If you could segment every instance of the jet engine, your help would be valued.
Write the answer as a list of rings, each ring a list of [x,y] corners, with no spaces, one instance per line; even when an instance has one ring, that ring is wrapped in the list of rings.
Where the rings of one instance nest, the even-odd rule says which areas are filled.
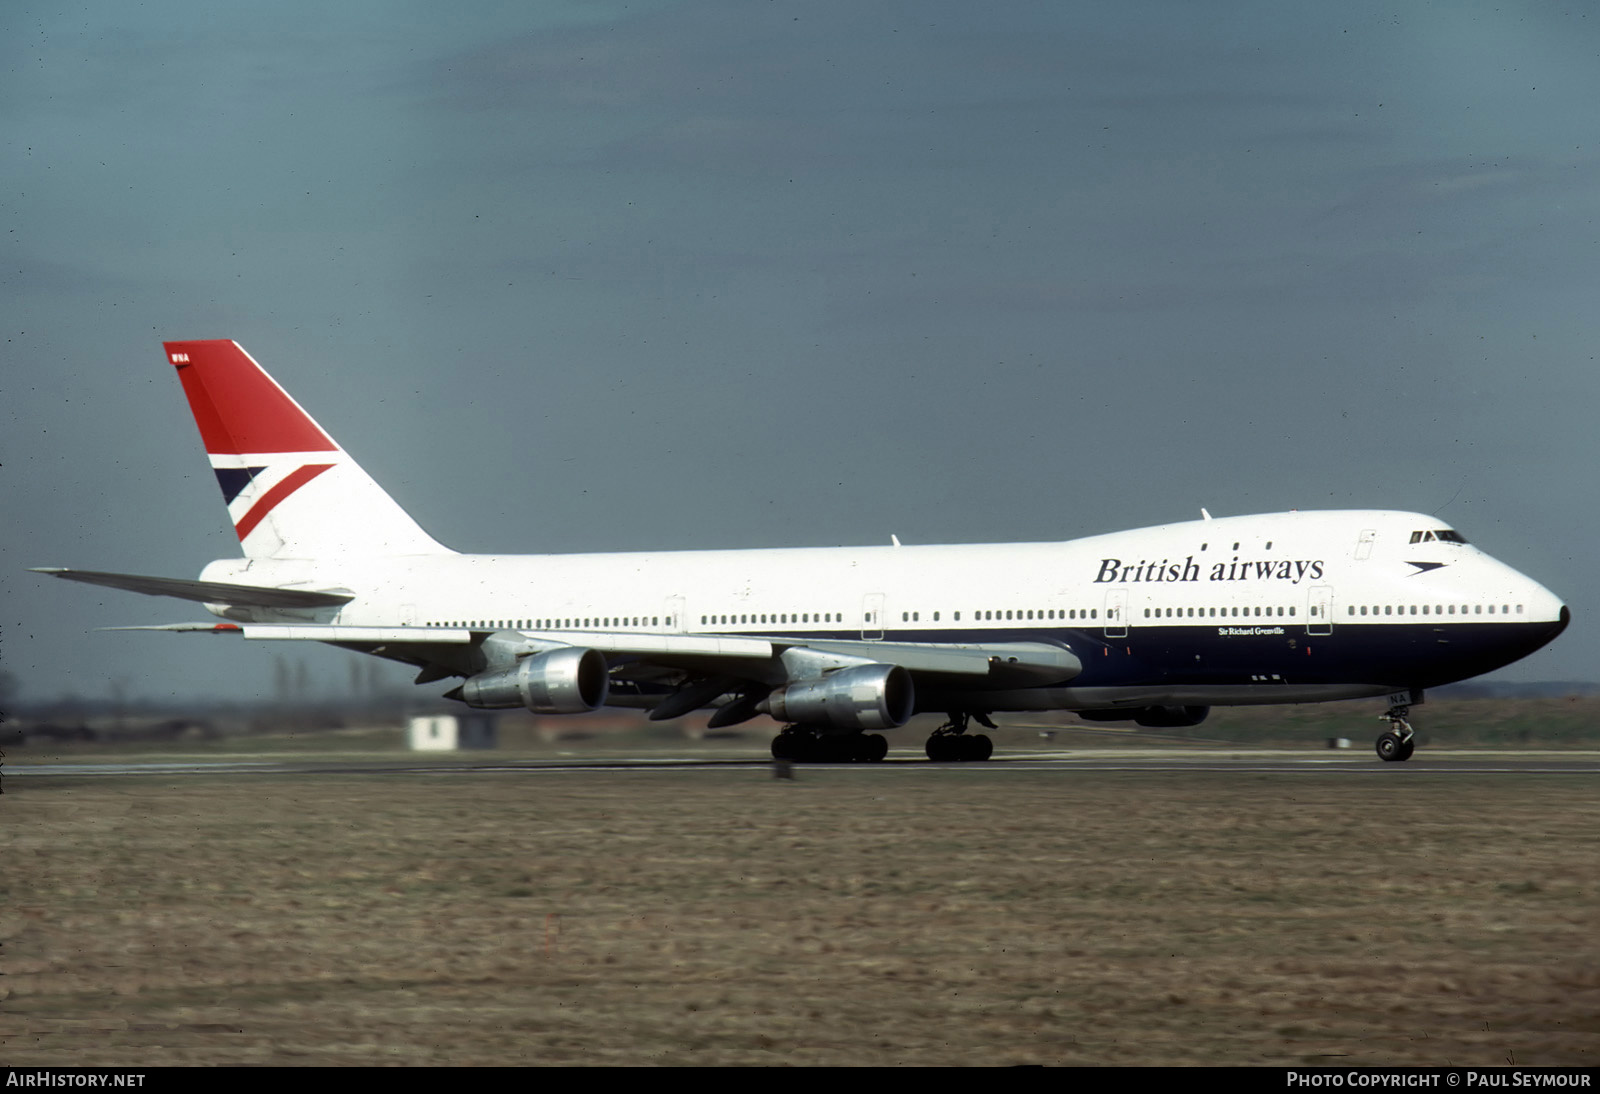
[[[469,706],[484,709],[502,709],[522,707],[539,714],[571,714],[592,711],[605,703],[609,688],[608,668],[604,655],[597,650],[577,647],[565,647],[520,659],[511,669],[481,673],[465,681],[450,697],[459,698]]]
[[[1172,728],[1196,726],[1202,723],[1209,714],[1209,706],[1153,706],[1121,710],[1095,710],[1077,711],[1079,717],[1094,721],[1133,721],[1140,726],[1150,728]]]
[[[899,727],[909,720],[914,710],[914,687],[909,672],[899,665],[866,664],[832,671],[818,679],[795,682],[775,690],[759,705],[760,709],[781,721],[848,729],[882,729]]]

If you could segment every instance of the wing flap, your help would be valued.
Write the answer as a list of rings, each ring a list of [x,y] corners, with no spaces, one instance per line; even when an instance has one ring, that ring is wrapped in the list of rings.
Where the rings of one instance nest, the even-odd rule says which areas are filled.
[[[787,648],[800,647],[878,662],[899,665],[914,673],[987,677],[1000,674],[1021,678],[1035,678],[1053,683],[1070,679],[1081,673],[1083,666],[1078,657],[1065,647],[1039,642],[1008,642],[964,644],[900,643],[877,641],[820,639],[784,642]]]

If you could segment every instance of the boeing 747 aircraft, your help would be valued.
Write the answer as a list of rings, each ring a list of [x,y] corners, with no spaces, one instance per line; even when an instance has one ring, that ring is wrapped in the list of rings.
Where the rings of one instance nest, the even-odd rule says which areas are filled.
[[[1204,519],[1056,543],[857,547],[560,555],[474,555],[451,551],[426,534],[235,341],[166,342],[244,553],[214,562],[194,580],[63,569],[40,570],[66,579],[200,602],[224,623],[181,623],[134,629],[233,633],[247,639],[317,641],[414,665],[418,684],[460,677],[448,696],[473,707],[572,715],[610,705],[642,708],[662,720],[710,707],[713,728],[768,715],[782,725],[771,746],[777,758],[881,761],[888,747],[882,734],[924,711],[948,716],[925,744],[932,760],[988,759],[991,739],[968,728],[998,712],[1076,711],[1082,718],[1158,727],[1196,726],[1213,706],[1387,697],[1389,726],[1375,746],[1383,761],[1406,761],[1415,749],[1408,713],[1427,688],[1488,672],[1543,648],[1568,626],[1569,610],[1543,586],[1481,552],[1436,517],[1393,511],[1314,511]]]

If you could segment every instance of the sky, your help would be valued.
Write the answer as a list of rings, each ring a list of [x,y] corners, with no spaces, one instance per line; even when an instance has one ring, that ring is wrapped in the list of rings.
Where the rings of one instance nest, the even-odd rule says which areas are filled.
[[[1567,600],[1575,623],[1551,648],[1495,675],[1505,680],[1594,680],[1600,383],[1600,14],[1544,3],[1005,3],[709,0],[513,3],[23,3],[0,5],[0,606],[0,662],[23,697],[270,697],[285,660],[329,694],[349,679],[349,652],[94,628],[198,619],[197,606],[61,582],[26,571],[50,565],[185,577],[239,550],[161,340],[236,338],[437,538],[460,551],[519,552],[1050,540],[1216,515],[1318,508],[1387,508],[1431,513]]]

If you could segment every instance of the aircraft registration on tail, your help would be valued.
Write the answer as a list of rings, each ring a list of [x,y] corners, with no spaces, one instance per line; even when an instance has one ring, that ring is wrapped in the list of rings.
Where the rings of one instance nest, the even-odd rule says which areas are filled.
[[[417,684],[459,678],[448,696],[472,707],[573,715],[609,705],[641,708],[662,720],[710,707],[712,728],[769,716],[782,726],[771,744],[777,758],[881,761],[890,731],[924,711],[947,716],[925,743],[930,760],[987,760],[993,743],[968,727],[1001,712],[1074,711],[1085,719],[1170,728],[1200,724],[1211,707],[1386,697],[1388,726],[1375,743],[1382,760],[1406,761],[1415,748],[1408,712],[1428,688],[1492,671],[1546,646],[1569,624],[1569,610],[1548,589],[1487,555],[1433,516],[1380,510],[1310,511],[1203,519],[1062,542],[548,555],[484,555],[453,552],[428,535],[235,341],[166,342],[244,555],[210,563],[196,580],[63,569],[40,570],[61,578],[198,602],[225,623],[174,623],[134,629],[228,633],[251,639],[321,642],[413,665]]]

